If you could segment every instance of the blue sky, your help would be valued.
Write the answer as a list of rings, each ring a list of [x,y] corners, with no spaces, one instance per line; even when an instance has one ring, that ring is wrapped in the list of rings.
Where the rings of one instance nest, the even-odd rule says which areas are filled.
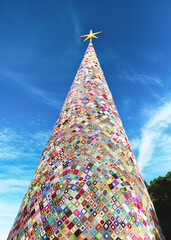
[[[127,135],[131,143],[144,179],[148,182],[159,175],[164,176],[171,168],[170,158],[171,154],[171,79],[171,30],[170,26],[171,18],[170,12],[171,6],[171,1],[149,0],[140,1],[134,0],[105,0],[83,1],[55,0],[47,1],[43,0],[7,1],[0,0],[0,162],[1,166],[0,171],[0,233],[1,239],[5,240],[13,222],[25,193],[38,164],[41,154],[44,149],[82,59],[88,44],[79,35],[87,34],[91,28],[95,31],[103,31],[98,40],[93,41],[96,52],[121,118]]]

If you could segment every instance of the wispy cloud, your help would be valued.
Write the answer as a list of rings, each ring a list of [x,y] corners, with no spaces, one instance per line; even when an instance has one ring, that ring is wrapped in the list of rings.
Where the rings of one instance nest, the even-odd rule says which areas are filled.
[[[99,57],[100,61],[103,65],[109,65],[107,64],[111,63],[119,58],[119,54],[117,53],[113,47],[107,46],[108,47],[101,46],[100,49],[101,49],[100,53],[98,57]]]
[[[21,192],[25,193],[25,188],[29,186],[30,183],[31,182],[26,180],[20,179],[21,180],[17,179],[1,179],[0,182],[0,194],[13,193],[17,193]]]
[[[56,107],[61,108],[62,104],[62,101],[57,99],[55,96],[56,96],[56,94],[48,92],[34,86],[27,83],[22,84],[31,92],[36,96],[38,96],[41,98],[38,100],[41,100],[46,103],[52,106],[58,108]]]
[[[141,55],[146,59],[152,62],[157,62],[161,61],[164,56],[163,53],[160,52],[156,50],[150,50],[147,52],[142,52]]]
[[[122,104],[120,108],[120,114],[121,112],[125,114],[126,114],[126,118],[129,120],[133,119],[132,118],[132,109],[134,105],[134,103],[132,99],[128,98],[127,99],[126,97],[122,99]]]
[[[6,240],[9,233],[10,229],[12,226],[14,222],[14,220],[18,210],[19,210],[20,202],[16,203],[14,202],[4,201],[0,200],[0,210],[1,208],[0,215],[0,230],[1,240]]]
[[[158,77],[156,76],[152,76],[142,73],[138,73],[134,70],[133,69],[129,71],[125,70],[120,74],[119,73],[119,78],[123,81],[138,82],[144,85],[155,84],[161,86],[163,86],[162,80]]]
[[[14,130],[10,128],[1,128],[0,131],[0,161],[6,161],[4,160],[12,161],[19,158],[23,158],[32,159],[36,159],[41,156],[37,153],[42,150],[43,152],[43,146],[44,148],[50,136],[51,131],[48,129],[44,131],[38,131],[34,133],[25,132],[21,132],[19,133]]]
[[[21,137],[17,132],[12,129],[8,128],[3,128],[2,130],[1,128],[0,135],[0,142],[3,142],[7,144],[12,141],[14,140],[18,140],[17,141],[21,139]]]
[[[10,217],[14,218],[16,213],[16,209],[19,209],[20,202],[19,204],[14,203],[12,204],[11,202],[10,206],[7,202],[1,200],[0,203],[0,209],[1,209],[0,213],[0,217]]]
[[[138,157],[138,164],[141,172],[144,172],[147,166],[149,167],[150,165],[155,167],[160,166],[160,169],[156,170],[157,171],[165,167],[166,172],[168,170],[168,166],[171,166],[170,156],[171,152],[171,131],[169,131],[169,128],[171,124],[171,101],[165,101],[161,106],[156,109],[151,109],[147,108],[148,113],[145,115],[149,117],[148,118],[148,119],[144,124],[141,129],[141,137],[138,139],[132,139],[132,141],[131,141],[133,149],[138,149],[139,152]]]
[[[23,130],[23,128],[17,128],[17,130],[10,127],[4,127],[1,121],[0,136],[0,160],[1,164],[0,173],[0,229],[0,236],[3,233],[4,240],[6,239],[12,225],[16,216],[23,197],[26,192],[35,171],[38,163],[40,159],[41,154],[44,149],[49,138],[51,132],[50,130],[40,131],[41,130],[30,133],[29,129]],[[34,128],[34,123],[32,123],[32,128]]]
[[[78,44],[82,43],[81,42],[80,35],[81,37],[81,32],[80,21],[78,17],[78,15],[72,1],[70,1],[70,11],[71,17],[75,31],[75,38]]]
[[[133,138],[131,139],[130,140],[131,146],[133,150],[135,150],[139,149],[140,145],[140,139],[138,138]]]
[[[57,108],[61,108],[63,101],[58,99],[56,95],[56,94],[46,91],[35,86],[28,82],[28,77],[33,83],[33,77],[29,77],[24,74],[25,73],[15,71],[8,68],[1,68],[0,71],[0,81],[4,81],[8,80],[16,84],[27,92],[29,96],[39,101],[43,101],[45,103]]]
[[[27,164],[21,163],[23,164],[16,163],[16,165],[8,163],[6,164],[5,162],[3,165],[1,161],[1,171],[5,173],[6,174],[0,175],[0,179],[1,178],[7,177],[8,174],[8,178],[11,176],[15,176],[15,175],[23,177],[24,175],[26,179],[28,174],[29,176],[34,174],[35,170],[35,164],[33,163],[28,164],[27,162]]]

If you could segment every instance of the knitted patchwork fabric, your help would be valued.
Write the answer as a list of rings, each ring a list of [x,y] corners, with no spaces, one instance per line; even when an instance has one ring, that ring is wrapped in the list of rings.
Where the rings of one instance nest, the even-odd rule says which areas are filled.
[[[163,235],[158,222],[153,205],[138,169],[136,161],[108,86],[93,47],[92,43],[90,43],[85,54],[59,116],[57,120],[47,145],[41,157],[40,162],[25,196],[22,202],[20,209],[13,226],[8,236],[8,240],[16,240],[20,239],[25,240],[37,240],[41,239],[46,240],[73,240],[78,239],[107,240],[141,240],[164,239]]]

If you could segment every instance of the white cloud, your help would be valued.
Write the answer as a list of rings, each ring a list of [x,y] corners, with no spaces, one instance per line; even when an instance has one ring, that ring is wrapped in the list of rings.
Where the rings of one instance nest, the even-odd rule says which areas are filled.
[[[112,62],[118,59],[119,57],[119,55],[112,47],[108,46],[106,47],[102,46],[100,47],[101,51],[99,55],[99,59],[101,60],[100,62],[104,65],[108,65],[110,61],[111,62]]]
[[[17,193],[24,192],[25,194],[26,187],[29,187],[30,181],[21,179],[0,179],[0,194],[13,193]]]
[[[21,72],[17,72],[12,70],[8,68],[1,68],[0,71],[0,81],[6,81],[6,79],[7,79],[16,84],[23,89],[33,98],[39,101],[43,101],[45,103],[57,108],[62,106],[63,101],[62,101],[58,99],[57,98],[56,94],[46,91],[35,86],[30,83],[28,83],[28,78],[32,80],[33,81],[32,77],[29,76],[29,77],[25,75],[25,74]]]
[[[151,50],[147,52],[142,52],[141,55],[146,59],[152,62],[160,62],[164,56],[163,53],[160,52],[155,50]]]
[[[21,145],[22,139],[21,135],[18,134],[13,130],[9,128],[3,128],[1,129],[0,130],[0,160],[7,160],[5,159],[14,160],[16,158],[20,155],[21,155],[21,149],[16,146],[15,147],[15,142],[17,145],[20,141]]]
[[[130,140],[130,143],[133,150],[135,150],[139,149],[140,143],[140,139],[136,138],[134,138]]]
[[[32,138],[35,143],[36,140],[37,145],[40,146],[44,146],[46,145],[51,133],[51,131],[49,130],[45,130],[47,131],[39,131],[33,134],[32,137]]]
[[[119,73],[119,78],[124,81],[137,82],[138,82],[145,85],[154,84],[161,86],[163,86],[162,81],[159,77],[155,76],[151,76],[143,73],[138,73],[133,69],[129,71],[123,71],[120,75]]]
[[[7,174],[8,176],[8,178],[12,176],[18,176],[23,177],[24,175],[25,179],[29,176],[34,174],[33,173],[35,172],[35,165],[32,163],[22,164],[16,163],[16,165],[12,164],[9,164],[3,163],[3,165],[1,161],[1,171],[5,173],[4,174],[0,174],[0,178],[7,178]]]
[[[0,209],[1,209],[0,213],[0,217],[8,217],[13,218],[16,216],[16,212],[19,210],[20,204],[21,203],[10,203],[9,205],[9,203],[5,201],[1,201],[0,199]]]
[[[78,16],[77,14],[74,5],[73,7],[73,3],[74,2],[70,1],[70,8],[71,18],[74,26],[75,32],[75,38],[78,44],[80,44],[81,40],[80,39],[81,34],[80,19],[79,21]]]
[[[56,98],[56,94],[51,93],[43,90],[32,85],[27,83],[23,83],[23,84],[27,90],[28,90],[34,94],[35,96],[39,96],[41,98],[38,100],[41,100],[46,103],[54,107],[60,107],[62,106],[62,102]]]
[[[1,239],[5,240],[13,224],[15,218],[19,209],[22,199],[28,188],[40,158],[42,152],[49,138],[51,132],[50,130],[42,131],[37,131],[31,134],[29,130],[23,131],[23,129],[15,130],[9,127],[0,127],[0,160],[1,162],[0,175],[0,233]]]
[[[1,208],[0,215],[0,232],[1,240],[6,240],[12,226],[14,222],[14,220],[16,216],[20,206],[20,202],[18,203],[11,202],[7,201],[1,201],[0,199],[0,210]]]
[[[167,169],[168,164],[170,167],[170,150],[171,136],[169,133],[169,127],[171,123],[171,101],[167,101],[169,102],[165,102],[162,106],[157,109],[151,111],[151,115],[149,118],[142,127],[141,131],[141,135],[140,139],[137,139],[137,146],[135,143],[135,148],[139,148],[138,163],[141,173],[148,165],[153,164],[159,164],[163,169],[163,161],[165,158],[165,165],[166,171]],[[132,143],[136,142],[135,138]],[[167,134],[166,132],[167,129]]]
[[[40,155],[37,153],[43,151],[50,136],[51,130],[39,131],[36,132],[31,134],[25,131],[26,132],[21,132],[19,133],[14,130],[10,128],[1,128],[0,131],[0,159],[2,162],[6,160],[10,161],[16,159],[21,158],[30,160],[30,159],[34,160],[40,158]]]
[[[14,222],[14,218],[12,217],[3,217],[5,216],[1,217],[0,215],[0,232],[1,240],[7,240],[8,235],[12,226]]]
[[[13,130],[9,128],[3,128],[2,130],[1,128],[0,135],[0,141],[3,142],[8,143],[14,140],[18,140],[21,139],[20,135],[18,134]]]

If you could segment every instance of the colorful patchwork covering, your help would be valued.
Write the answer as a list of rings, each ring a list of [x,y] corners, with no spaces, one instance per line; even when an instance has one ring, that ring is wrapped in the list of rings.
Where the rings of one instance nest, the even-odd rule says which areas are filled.
[[[19,239],[28,240],[40,239],[61,240],[89,239],[118,240],[122,239],[129,240],[133,239],[135,240],[164,239],[155,212],[154,208],[137,166],[135,158],[124,130],[123,126],[93,47],[92,43],[90,43],[78,71],[46,147],[41,157],[40,162],[29,187],[9,235],[8,240],[15,240]]]

